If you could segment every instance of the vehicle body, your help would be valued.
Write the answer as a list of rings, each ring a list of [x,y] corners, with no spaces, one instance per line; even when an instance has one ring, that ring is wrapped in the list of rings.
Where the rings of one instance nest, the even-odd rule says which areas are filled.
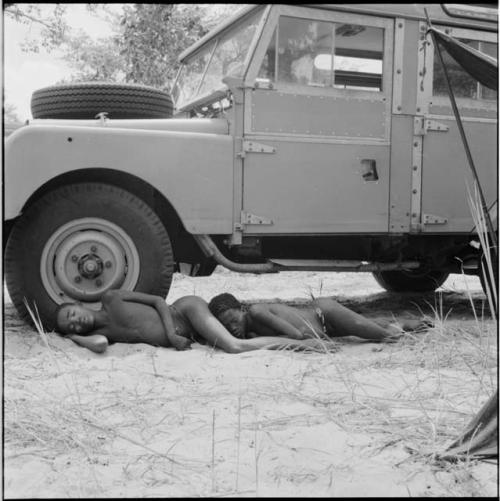
[[[479,251],[469,243],[474,239],[474,225],[467,200],[467,186],[474,185],[430,37],[426,37],[425,6],[434,26],[496,57],[497,21],[491,9],[463,7],[457,15],[437,4],[272,5],[251,6],[206,36],[180,56],[182,65],[172,90],[176,113],[171,119],[34,120],[8,137],[5,153],[5,229],[14,243],[7,243],[6,270],[8,288],[18,300],[22,293],[45,304],[43,310],[47,319],[56,304],[76,298],[96,305],[107,288],[122,287],[167,295],[174,266],[193,274],[209,274],[217,262],[236,271],[264,273],[285,270],[318,270],[373,271],[378,281],[389,290],[433,290],[466,262],[466,272],[478,273]],[[497,93],[483,87],[452,63],[452,73],[460,84],[456,98],[487,203],[495,211],[497,196]],[[143,202],[152,233],[136,233],[118,221],[122,197],[131,193],[138,208]],[[53,224],[46,234],[37,235],[38,250],[19,259],[15,253],[42,222],[27,224],[53,204]],[[101,185],[114,201],[116,216],[107,218],[106,194],[99,196]],[[151,241],[158,224],[162,237],[169,245]],[[28,274],[20,271],[31,258],[36,262]],[[32,288],[29,277],[38,271],[42,278]],[[143,247],[156,247],[155,257],[143,255]],[[107,276],[106,265],[120,273]],[[165,277],[156,283],[154,269]],[[168,262],[158,256],[167,249]],[[88,209],[71,209],[88,202]],[[149,279],[141,276],[149,266]],[[72,193],[78,193],[72,206]]]

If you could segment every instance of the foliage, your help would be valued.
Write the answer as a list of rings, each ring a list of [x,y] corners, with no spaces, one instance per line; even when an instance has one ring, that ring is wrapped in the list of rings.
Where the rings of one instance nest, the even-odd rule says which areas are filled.
[[[122,23],[122,34],[121,55],[125,61],[126,81],[139,82],[161,88],[174,78],[178,65],[176,59],[179,53],[199,38],[205,34],[207,30],[203,27],[201,17],[201,8],[197,5],[189,5],[182,9],[173,4],[136,4],[132,7],[125,7]]]
[[[224,18],[238,10],[234,4],[140,4],[123,4],[123,9],[121,13],[111,9],[107,4],[86,4],[87,10],[109,22],[111,34],[98,40],[91,39],[82,32],[74,33],[63,19],[67,7],[60,4],[54,4],[54,10],[50,16],[43,17],[39,6],[35,4],[6,4],[5,13],[21,23],[35,22],[43,26],[40,38],[32,40],[27,40],[24,45],[24,50],[38,52],[42,46],[48,50],[56,48],[60,49],[64,59],[76,70],[65,82],[86,81],[109,81],[138,83],[168,90],[176,74],[179,66],[177,59],[180,53],[204,35]]]
[[[68,78],[64,80],[65,82],[98,81],[112,81],[119,82],[125,80],[125,74],[123,70],[125,66],[125,62],[120,52],[120,47],[116,36],[98,40],[89,39],[83,32],[78,35],[70,38],[66,43],[64,58],[76,71]]]
[[[4,111],[3,109],[4,115],[3,117],[4,123],[18,122],[22,121],[18,114],[17,115],[17,110],[15,106],[13,104],[9,103],[4,103]]]
[[[52,4],[52,10],[48,14],[45,9],[43,15],[39,4],[28,4],[6,3],[4,6],[4,15],[13,19],[22,24],[35,24],[41,27],[40,35],[33,38],[26,39],[22,46],[22,51],[39,53],[41,47],[50,50],[61,45],[64,41],[67,35],[68,27],[64,17],[67,9],[67,5],[61,4]]]

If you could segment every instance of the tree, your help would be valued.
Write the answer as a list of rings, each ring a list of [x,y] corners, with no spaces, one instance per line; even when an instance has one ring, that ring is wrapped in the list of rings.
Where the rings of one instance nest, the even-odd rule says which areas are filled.
[[[119,13],[108,8],[107,4],[86,4],[88,10],[94,14],[106,18],[110,25],[110,35],[98,40],[92,40],[82,32],[74,33],[66,23],[64,17],[67,6],[62,7],[56,3],[52,15],[43,17],[40,8],[34,4],[6,4],[6,13],[18,21],[26,23],[38,23],[43,27],[40,39],[25,42],[25,50],[38,52],[40,45],[50,50],[58,47],[66,62],[76,70],[65,82],[86,81],[109,81],[138,83],[168,90],[180,66],[177,60],[180,53],[204,35],[221,20],[234,12],[235,6],[226,4],[213,5],[209,4],[144,4],[124,4],[123,11]]]
[[[139,82],[158,87],[166,87],[174,78],[178,68],[177,57],[182,51],[201,37],[208,31],[202,24],[202,11],[199,5],[185,5],[181,7],[177,4],[136,4],[132,7],[125,7],[124,16],[121,23],[123,28],[120,54],[125,60],[126,81]]]
[[[70,38],[65,45],[63,59],[69,63],[76,71],[68,78],[63,82],[102,81],[108,81],[121,82],[125,80],[125,74],[124,69],[126,65],[125,61],[120,52],[121,50],[116,36],[111,37],[99,40],[90,40],[87,35],[82,33],[78,35]]]
[[[17,112],[16,106],[10,103],[5,103],[4,106],[4,123],[18,122],[22,121]]]
[[[41,27],[41,33],[34,38],[28,39],[23,43],[22,48],[24,51],[37,53],[43,47],[48,50],[58,47],[64,42],[68,31],[68,26],[64,18],[67,9],[67,5],[61,4],[53,4],[51,12],[44,10],[44,14],[39,4],[26,4],[6,3],[4,6],[4,12],[5,16],[9,17],[22,24],[34,24]]]

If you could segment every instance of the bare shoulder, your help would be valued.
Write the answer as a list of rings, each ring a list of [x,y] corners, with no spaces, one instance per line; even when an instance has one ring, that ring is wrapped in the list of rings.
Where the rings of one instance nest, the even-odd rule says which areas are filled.
[[[114,300],[115,300],[121,297],[121,293],[119,289],[112,289],[105,291],[103,295],[101,297],[101,301],[103,304],[107,304]]]
[[[259,304],[254,304],[248,307],[248,313],[253,317],[257,318],[270,312],[270,309],[271,305],[263,303],[257,303]]]
[[[208,304],[205,300],[198,296],[192,295],[188,295],[180,298],[175,301],[172,305],[180,310],[184,309],[201,308],[208,308]]]

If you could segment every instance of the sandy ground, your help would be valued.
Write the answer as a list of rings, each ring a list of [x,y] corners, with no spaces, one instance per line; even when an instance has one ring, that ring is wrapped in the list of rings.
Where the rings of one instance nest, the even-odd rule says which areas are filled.
[[[167,302],[192,293],[207,299],[224,290],[250,302],[278,299],[300,305],[312,296],[333,296],[347,306],[371,317],[402,315],[416,317],[425,314],[437,320],[430,332],[392,344],[378,345],[346,339],[337,353],[308,353],[262,351],[233,355],[195,344],[190,352],[182,352],[145,345],[112,345],[104,355],[94,354],[53,333],[47,334],[48,346],[37,332],[21,322],[6,295],[4,329],[4,498],[250,496],[338,497],[493,496],[498,495],[498,464],[472,461],[451,464],[438,461],[434,456],[455,438],[497,386],[497,325],[482,311],[483,297],[477,278],[452,275],[437,295],[394,295],[383,292],[370,274],[330,273],[288,273],[260,276],[237,274],[218,268],[213,276],[195,279],[176,274]],[[470,289],[477,320],[465,290]]]

